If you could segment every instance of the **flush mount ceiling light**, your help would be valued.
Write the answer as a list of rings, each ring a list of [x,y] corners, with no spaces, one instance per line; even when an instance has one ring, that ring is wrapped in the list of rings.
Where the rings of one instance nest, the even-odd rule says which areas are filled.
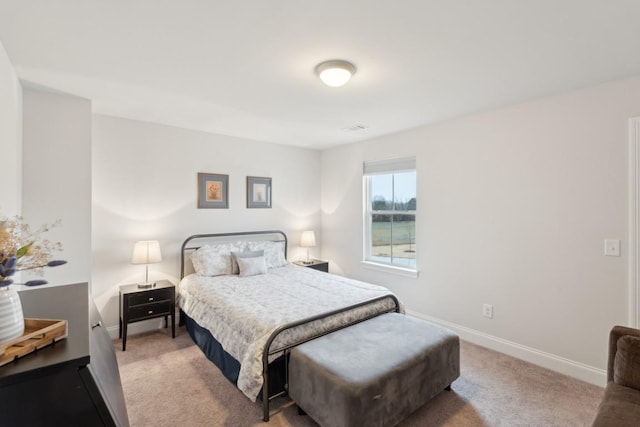
[[[345,85],[356,71],[356,67],[349,62],[342,60],[332,60],[321,63],[316,66],[316,71],[320,79],[327,85],[331,87],[339,87]]]

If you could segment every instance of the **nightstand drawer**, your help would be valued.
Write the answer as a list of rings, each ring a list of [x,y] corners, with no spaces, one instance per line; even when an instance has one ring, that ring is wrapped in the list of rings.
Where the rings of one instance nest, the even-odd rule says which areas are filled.
[[[316,263],[306,266],[309,268],[328,273],[328,263],[326,262],[319,262],[321,263]]]
[[[171,309],[172,301],[163,301],[165,302],[147,304],[129,307],[128,316],[128,321],[133,321],[146,318],[147,317],[155,317],[163,315],[167,315],[171,314]]]
[[[173,288],[169,289],[161,289],[150,291],[143,292],[135,294],[129,296],[129,306],[132,307],[137,305],[157,302],[162,301],[171,300],[174,292]]]

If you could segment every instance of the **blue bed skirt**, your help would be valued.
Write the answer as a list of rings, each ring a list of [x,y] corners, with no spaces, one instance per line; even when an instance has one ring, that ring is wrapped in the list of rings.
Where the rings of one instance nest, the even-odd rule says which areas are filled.
[[[180,323],[184,323],[188,332],[192,339],[202,351],[206,357],[218,367],[222,373],[232,384],[237,385],[237,381],[241,365],[237,360],[224,350],[222,346],[213,336],[210,331],[200,325],[181,310],[180,311]],[[286,381],[286,369],[284,357],[280,357],[269,364],[269,395],[272,396],[284,390]],[[262,400],[262,392],[260,392],[259,399]]]
[[[192,339],[198,346],[209,360],[213,362],[220,370],[225,377],[236,386],[240,368],[240,363],[225,351],[222,346],[212,335],[208,330],[202,327],[187,315],[183,314],[187,330]]]

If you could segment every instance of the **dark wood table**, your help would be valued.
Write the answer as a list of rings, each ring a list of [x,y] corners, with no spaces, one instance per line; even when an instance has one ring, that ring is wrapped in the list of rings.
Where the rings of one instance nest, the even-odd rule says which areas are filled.
[[[69,285],[27,289],[19,291],[25,318],[63,319],[68,321],[67,337],[49,346],[40,349],[0,368],[0,426],[128,426],[129,422],[113,344],[103,324],[99,313],[89,294],[89,288],[87,282]]]

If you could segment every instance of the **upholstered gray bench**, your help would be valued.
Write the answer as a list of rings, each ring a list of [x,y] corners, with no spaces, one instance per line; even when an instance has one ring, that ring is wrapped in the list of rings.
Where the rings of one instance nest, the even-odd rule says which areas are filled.
[[[447,329],[416,318],[396,313],[382,315],[335,332],[296,347],[291,352],[289,367],[289,395],[299,407],[321,425],[326,427],[393,426],[442,391],[448,388],[459,375],[460,369],[459,337]]]

